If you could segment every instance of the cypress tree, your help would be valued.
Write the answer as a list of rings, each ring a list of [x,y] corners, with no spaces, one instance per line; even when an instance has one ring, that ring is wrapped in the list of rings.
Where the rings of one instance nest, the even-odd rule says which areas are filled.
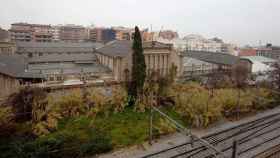
[[[143,52],[142,41],[141,34],[138,27],[136,25],[135,30],[135,32],[134,37],[132,49],[133,49],[132,60],[132,74],[130,90],[129,94],[135,98],[136,98],[138,94],[142,92],[146,76],[146,69],[145,58]]]

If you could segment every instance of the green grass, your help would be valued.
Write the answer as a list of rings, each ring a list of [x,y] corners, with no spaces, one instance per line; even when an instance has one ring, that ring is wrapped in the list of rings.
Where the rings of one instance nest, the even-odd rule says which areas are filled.
[[[107,117],[103,116],[98,116],[94,121],[94,125],[98,128],[100,128],[110,133],[113,145],[117,148],[138,144],[140,144],[147,140],[149,136],[149,121],[150,113],[149,111],[143,112],[136,112],[132,109],[131,108],[127,108],[124,112],[112,114],[111,115]],[[171,117],[180,122],[180,123],[184,121],[180,120],[179,115],[170,109],[166,109],[163,111],[168,112],[168,113]],[[159,114],[155,114],[154,119],[155,127],[159,127],[160,128],[159,120],[160,118]],[[157,135],[157,133],[159,131],[155,131]]]
[[[72,118],[65,118],[59,121],[57,129],[49,134],[35,139],[28,138],[25,140],[9,139],[4,142],[10,142],[8,145],[0,141],[0,150],[5,157],[16,157],[20,153],[15,153],[14,150],[22,151],[22,155],[28,155],[32,154],[35,158],[38,154],[42,157],[47,157],[51,158],[56,157],[60,158],[65,156],[69,157],[81,154],[86,155],[90,155],[93,153],[107,152],[113,148],[116,149],[138,144],[141,144],[148,140],[149,136],[149,127],[150,111],[142,112],[137,112],[132,109],[134,108],[126,108],[123,112],[115,113],[111,112],[108,116],[103,115],[99,115],[94,118],[83,116]],[[154,112],[154,133],[156,137],[165,132],[165,134],[169,133],[168,129],[171,127],[168,123],[163,121],[158,113]],[[179,116],[172,108],[164,108],[162,110],[175,120],[183,123],[182,119]],[[49,153],[49,151],[54,151],[58,149],[58,153]],[[21,146],[15,146],[14,143],[21,144]]]

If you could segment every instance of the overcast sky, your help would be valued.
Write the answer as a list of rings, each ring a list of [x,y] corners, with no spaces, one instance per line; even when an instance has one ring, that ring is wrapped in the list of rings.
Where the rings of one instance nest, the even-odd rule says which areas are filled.
[[[227,42],[231,42],[242,45],[249,44],[257,45],[261,39],[263,44],[270,42],[276,45],[280,45],[280,0],[2,0],[0,7],[0,27],[9,28],[11,23],[18,22],[38,23],[47,24],[81,24],[86,26],[92,24],[99,26],[124,26],[131,27],[138,25],[143,28],[152,26],[153,30],[158,30],[162,27],[165,29],[170,29],[178,31],[181,37],[191,33],[200,34],[208,38],[215,37],[219,37],[223,39]]]

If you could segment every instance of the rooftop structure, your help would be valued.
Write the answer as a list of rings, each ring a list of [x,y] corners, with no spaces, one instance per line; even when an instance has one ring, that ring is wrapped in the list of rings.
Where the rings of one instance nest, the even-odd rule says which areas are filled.
[[[36,42],[17,42],[16,45],[17,45],[17,49],[16,53],[19,54],[23,55],[26,57],[33,58],[31,57],[41,56],[49,54],[69,54],[67,55],[74,54],[92,54],[94,50],[103,46],[103,44],[97,43],[79,43],[59,42],[44,43]]]

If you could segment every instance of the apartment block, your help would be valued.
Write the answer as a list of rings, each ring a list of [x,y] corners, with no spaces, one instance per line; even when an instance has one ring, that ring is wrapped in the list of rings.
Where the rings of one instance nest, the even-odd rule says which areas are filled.
[[[105,28],[99,27],[94,28],[90,29],[89,34],[89,40],[93,42],[102,42],[102,33]]]
[[[87,40],[87,29],[85,27],[78,25],[74,25],[70,24],[68,25],[64,25],[59,27],[59,36],[60,40],[67,42],[82,42]]]
[[[179,36],[177,32],[170,30],[162,30],[164,31],[160,31],[158,37],[159,35],[159,39],[160,38],[171,40],[174,39],[179,38]]]
[[[192,34],[183,38],[186,42],[186,48],[191,51],[197,51],[214,52],[222,52],[222,43],[216,42],[215,40],[207,39],[199,35]]]
[[[133,38],[134,30],[133,28],[119,27],[114,27],[112,28],[115,32],[116,36],[116,40],[131,40]]]
[[[280,46],[273,46],[272,44],[268,44],[265,46],[263,46],[256,49],[256,54],[257,56],[261,56],[274,59],[279,60],[280,58]]]
[[[11,34],[11,40],[14,41],[21,41],[32,42],[30,41],[37,42],[51,42],[52,40],[52,29],[51,25],[32,24],[24,23],[15,23],[11,25],[11,29],[9,30]]]

